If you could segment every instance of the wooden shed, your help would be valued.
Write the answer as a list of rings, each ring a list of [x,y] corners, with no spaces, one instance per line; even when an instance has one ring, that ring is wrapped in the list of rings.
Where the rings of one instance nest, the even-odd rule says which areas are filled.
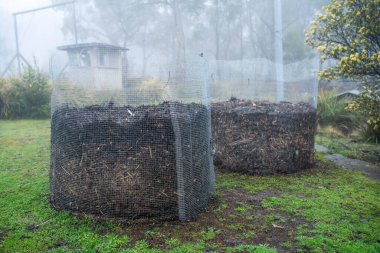
[[[123,78],[126,72],[125,57],[125,53],[128,49],[123,47],[102,43],[79,43],[81,44],[76,44],[60,46],[56,49],[68,52],[67,53],[68,59],[68,69],[70,74],[67,78],[72,82],[78,83],[86,88],[101,89],[121,89],[122,87]]]

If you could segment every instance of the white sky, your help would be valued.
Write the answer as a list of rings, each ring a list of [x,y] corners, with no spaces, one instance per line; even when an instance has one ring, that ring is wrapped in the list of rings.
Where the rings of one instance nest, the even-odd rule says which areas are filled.
[[[41,6],[50,5],[52,1],[48,0],[1,0],[0,3],[0,7],[10,12],[16,12],[26,10],[33,8],[37,8]]]
[[[45,10],[17,16],[20,52],[32,65],[34,56],[35,57],[39,66],[47,70],[49,59],[54,52],[57,46],[64,44],[69,44],[73,42],[65,38],[61,32],[61,28],[63,23],[63,13],[50,9]],[[15,40],[12,13],[51,5],[52,4],[51,0],[0,0],[0,35],[5,41],[5,45],[0,45],[0,47],[5,47],[9,53],[7,61],[16,53]],[[1,62],[0,66],[4,66],[8,63]]]

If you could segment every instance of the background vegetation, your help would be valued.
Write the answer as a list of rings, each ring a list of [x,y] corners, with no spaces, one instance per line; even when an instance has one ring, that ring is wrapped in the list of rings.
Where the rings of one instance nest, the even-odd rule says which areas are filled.
[[[366,121],[371,140],[378,142],[380,135],[380,32],[380,1],[376,0],[357,0],[353,1],[341,0],[332,0],[331,4],[323,7],[323,13],[318,13],[316,19],[312,22],[310,31],[307,34],[306,42],[320,52],[322,60],[331,60],[336,63],[320,72],[320,77],[328,80],[344,78],[351,79],[362,83],[364,89],[359,96],[350,104],[346,107],[351,111],[357,111],[366,116]]]
[[[320,89],[318,97],[318,105],[317,109],[318,117],[318,127],[316,139],[316,143],[320,144],[328,148],[331,152],[342,154],[351,158],[363,160],[376,164],[380,162],[380,146],[377,144],[372,142],[373,132],[365,121],[369,118],[357,111],[348,111],[346,108],[350,102],[345,99],[337,99],[335,90],[330,90]]]
[[[50,104],[51,86],[46,75],[41,72],[38,68],[33,69],[29,68],[23,73],[21,77],[12,77],[8,79],[0,79],[0,118],[5,119],[32,118],[46,118],[50,117]]]

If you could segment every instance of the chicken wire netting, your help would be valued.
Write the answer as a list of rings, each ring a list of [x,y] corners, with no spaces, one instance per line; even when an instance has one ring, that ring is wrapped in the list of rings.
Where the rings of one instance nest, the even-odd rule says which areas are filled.
[[[215,164],[217,168],[230,171],[262,175],[293,172],[309,168],[313,165],[314,149],[314,137],[316,130],[316,109],[318,89],[318,83],[316,75],[320,63],[316,56],[302,60],[288,63],[281,66],[273,60],[258,58],[238,60],[216,60],[210,62],[212,105],[212,116],[213,144],[215,152]],[[281,67],[281,76],[277,73]]]
[[[317,73],[319,69],[319,58],[317,56],[309,58],[282,64],[281,70],[282,74],[278,74],[279,64],[272,60],[264,58],[256,58],[237,60],[214,60],[209,62],[209,67],[211,75],[210,86],[211,90],[212,102],[218,102],[227,101],[232,97],[242,99],[273,102],[289,102],[294,104],[301,103],[306,103],[315,108],[317,107],[318,82]]]
[[[91,215],[98,217],[130,219],[151,218],[189,220],[195,218],[198,212],[206,206],[213,194],[214,188],[214,177],[210,144],[211,126],[210,109],[205,60],[196,54],[188,55],[175,64],[159,62],[150,64],[150,69],[144,76],[136,74],[127,59],[125,48],[95,43],[97,44],[79,44],[69,47],[58,48],[66,52],[57,53],[51,60],[51,69],[53,80],[51,138],[51,167],[50,180],[52,204],[58,209],[68,210],[74,213]]]

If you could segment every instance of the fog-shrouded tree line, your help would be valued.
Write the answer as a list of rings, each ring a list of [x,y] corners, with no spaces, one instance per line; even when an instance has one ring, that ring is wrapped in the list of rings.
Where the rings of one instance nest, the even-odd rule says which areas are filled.
[[[239,60],[255,58],[263,58],[274,62],[274,0],[138,0],[76,0],[77,27],[79,42],[101,41],[127,47],[131,50],[129,54],[136,55],[141,64],[141,70],[143,74],[150,63],[161,55],[172,58],[181,59],[188,53],[203,53],[210,58],[220,60]],[[331,1],[327,0],[282,0],[282,16],[284,59],[284,64],[302,60],[313,55],[313,51],[304,44],[304,30],[308,28],[315,12]],[[68,36],[72,36],[74,31],[71,7],[66,7],[63,31]],[[52,0],[53,3],[62,2],[66,0]]]
[[[9,58],[10,54],[8,46],[6,42],[6,35],[7,35],[6,31],[3,26],[2,28],[0,25],[0,56],[2,60],[0,62],[0,74],[5,67],[7,63],[6,61]],[[6,14],[5,14],[3,10],[0,9],[0,18],[4,19]]]

